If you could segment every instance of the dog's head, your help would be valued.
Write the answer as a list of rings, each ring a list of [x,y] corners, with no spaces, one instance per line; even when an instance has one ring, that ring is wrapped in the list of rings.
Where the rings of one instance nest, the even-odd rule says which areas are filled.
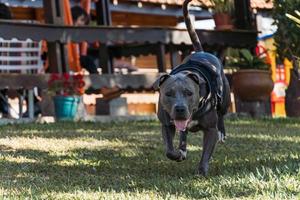
[[[159,90],[160,94],[160,102],[164,110],[168,113],[170,117],[174,122],[175,125],[178,130],[185,130],[188,123],[191,119],[193,113],[198,109],[199,101],[202,95],[204,96],[206,92],[205,89],[205,80],[196,73],[186,72],[181,72],[174,75],[170,75],[166,74],[159,77],[153,85],[154,89]]]

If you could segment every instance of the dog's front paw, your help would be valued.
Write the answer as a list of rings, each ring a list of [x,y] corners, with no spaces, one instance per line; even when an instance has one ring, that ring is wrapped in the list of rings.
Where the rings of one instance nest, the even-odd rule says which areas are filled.
[[[167,151],[166,155],[170,160],[174,160],[175,161],[180,162],[186,159],[187,153],[187,151],[184,151],[180,149],[179,151],[175,150],[177,151]]]
[[[219,131],[218,132],[218,142],[224,144],[225,143],[226,137],[224,133]]]
[[[166,155],[170,160],[172,160],[176,161],[180,159],[181,155],[179,151],[168,151],[167,150]]]
[[[180,156],[178,160],[175,161],[180,162],[186,159],[187,155],[187,151],[182,151],[184,150],[179,149],[179,152],[181,156]]]

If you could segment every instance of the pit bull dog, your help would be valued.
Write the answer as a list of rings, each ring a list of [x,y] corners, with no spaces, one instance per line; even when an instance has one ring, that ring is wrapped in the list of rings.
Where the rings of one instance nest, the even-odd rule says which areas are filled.
[[[183,12],[187,29],[196,52],[185,58],[182,64],[174,68],[171,73],[162,75],[153,85],[154,89],[159,90],[158,117],[162,125],[162,134],[166,149],[166,156],[170,159],[176,161],[184,161],[187,155],[187,137],[188,131],[195,132],[201,130],[204,132],[203,143],[203,149],[202,156],[197,169],[197,173],[206,176],[209,168],[209,162],[216,144],[218,140],[224,141],[225,135],[224,121],[223,117],[226,113],[228,109],[230,100],[230,90],[228,82],[223,71],[223,67],[218,58],[211,54],[204,52],[199,39],[191,22],[188,10],[188,5],[191,0],[186,0],[183,5]],[[179,131],[179,145],[178,150],[174,149],[173,140],[175,135],[176,129]]]

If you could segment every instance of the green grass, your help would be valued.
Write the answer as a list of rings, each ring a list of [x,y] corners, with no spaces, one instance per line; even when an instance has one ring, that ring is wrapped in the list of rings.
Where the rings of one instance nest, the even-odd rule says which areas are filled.
[[[202,199],[300,199],[300,120],[285,119],[268,120],[270,119],[254,120],[243,119],[226,121],[229,138],[224,145],[218,145],[212,161],[209,176],[205,178],[195,175],[196,167],[200,158],[202,134],[188,134],[188,159],[181,163],[169,161],[164,155],[164,150],[160,133],[160,126],[158,122],[138,122],[111,124],[89,123],[69,123],[13,125],[0,127],[0,199],[124,199]]]

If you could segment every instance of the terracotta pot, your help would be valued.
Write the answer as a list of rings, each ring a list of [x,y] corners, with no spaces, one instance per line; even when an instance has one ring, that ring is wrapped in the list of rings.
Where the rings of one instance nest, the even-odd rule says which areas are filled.
[[[261,101],[268,100],[273,89],[274,84],[271,77],[271,73],[269,71],[261,70],[250,69],[248,70],[240,70],[234,73],[232,79],[232,85],[234,93],[242,100],[245,101]]]
[[[227,13],[215,13],[213,16],[215,23],[217,31],[218,30],[230,30],[234,28],[234,27],[231,16]]]

